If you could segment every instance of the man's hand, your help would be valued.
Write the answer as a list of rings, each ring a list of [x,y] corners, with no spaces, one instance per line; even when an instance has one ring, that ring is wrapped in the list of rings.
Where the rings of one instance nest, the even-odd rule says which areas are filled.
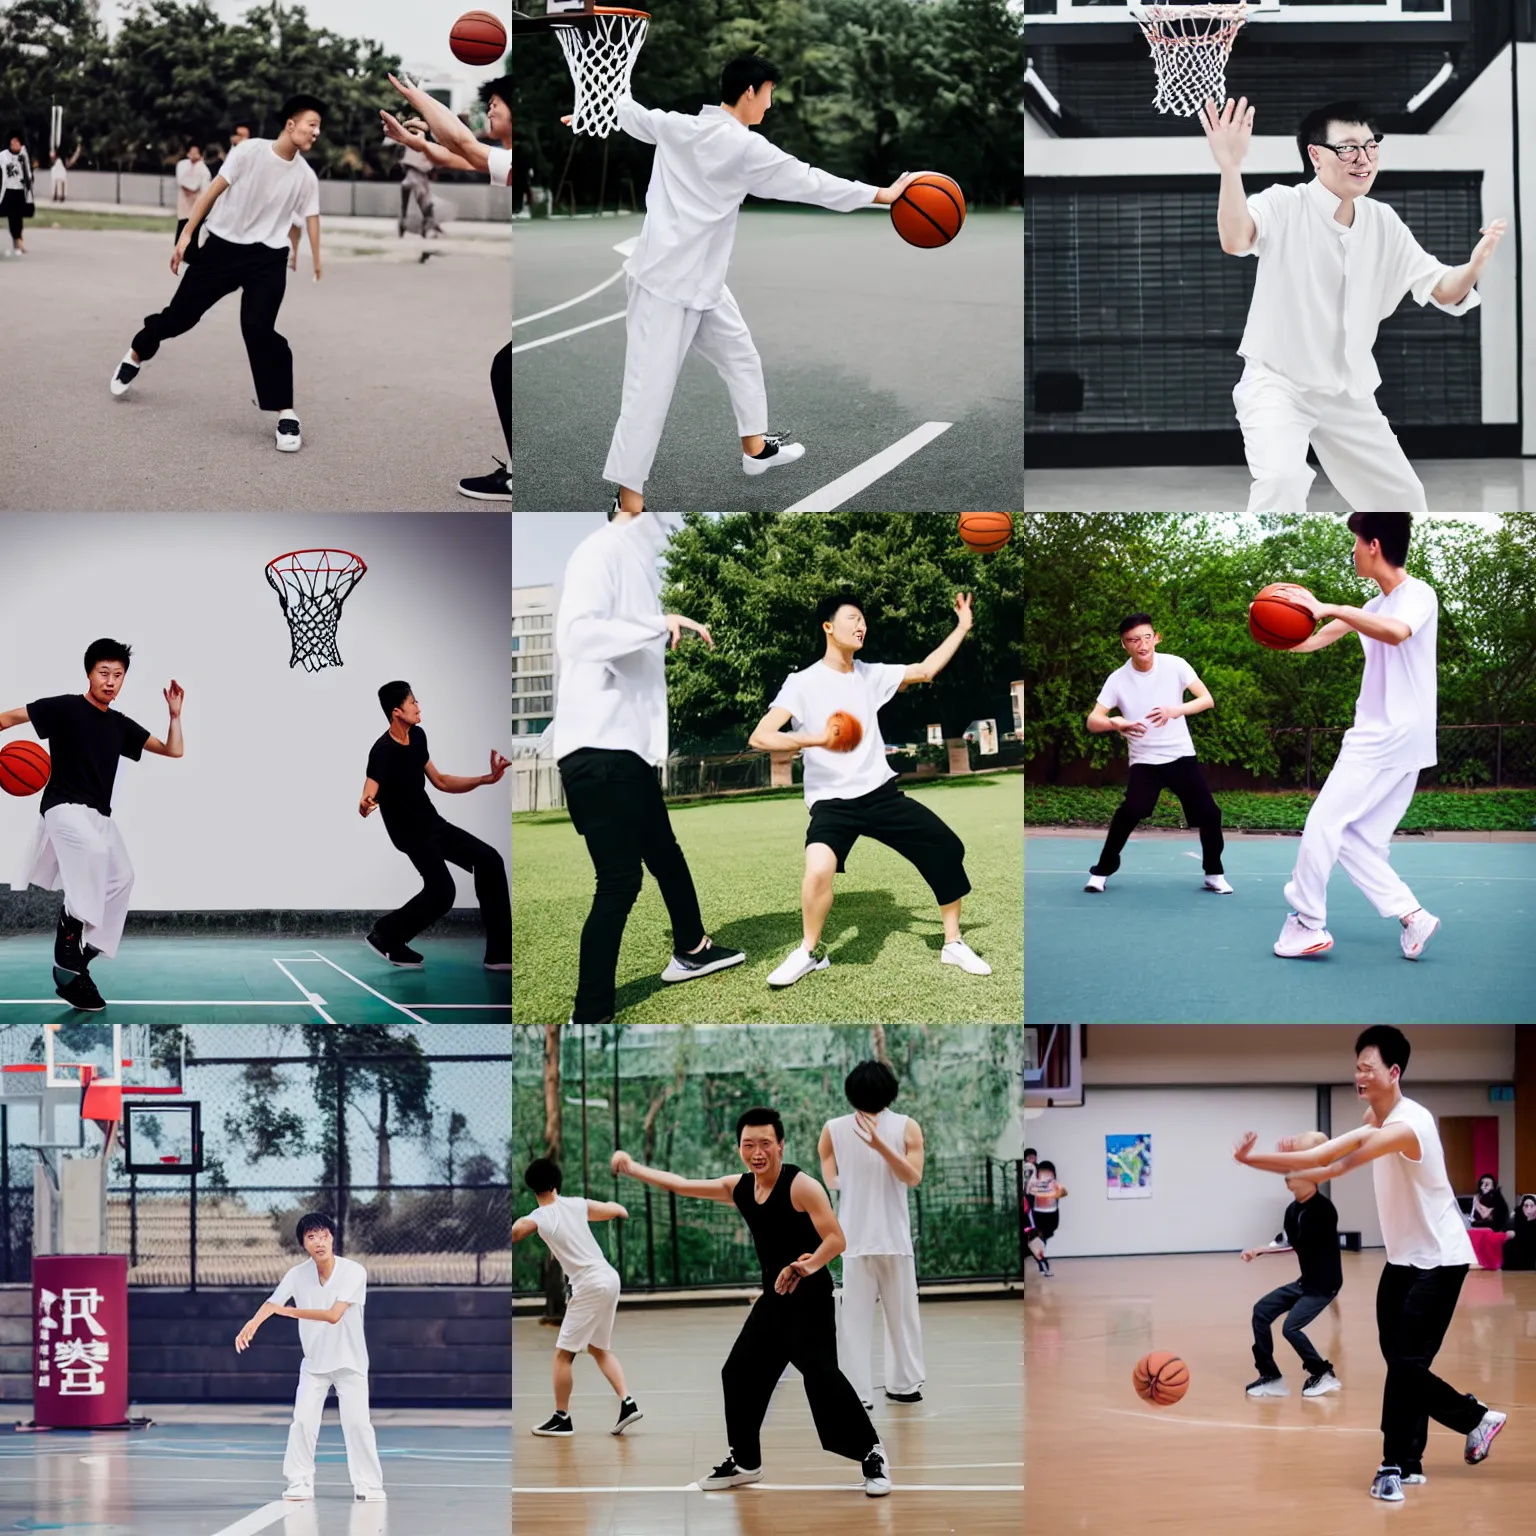
[[[189,243],[186,232],[175,246],[170,261],[170,269],[173,275],[178,273],[181,265],[184,261]]]
[[[490,771],[481,781],[485,784],[494,784],[500,781],[509,766],[509,760],[493,749],[490,755]]]
[[[712,648],[713,642],[708,627],[678,614],[665,614],[664,618],[670,632],[670,649],[675,650],[681,638],[681,632],[684,628],[697,632]]]
[[[1244,1262],[1252,1262],[1257,1255],[1257,1250],[1246,1250],[1242,1252],[1241,1257]]]
[[[238,1333],[235,1342],[235,1347],[238,1353],[243,1353],[251,1344],[258,1327],[258,1320],[253,1318]]]
[[[1296,584],[1283,584],[1280,594],[1287,602],[1306,611],[1313,620],[1314,624],[1326,615],[1325,610],[1328,605],[1320,603],[1308,589]]]
[[[1243,96],[1236,104],[1228,97],[1224,110],[1208,97],[1198,114],[1215,162],[1223,169],[1238,169],[1248,152],[1252,134],[1255,111]]]
[[[365,820],[377,807],[377,798],[365,794],[359,800],[359,815]]]
[[[876,1117],[863,1111],[856,1111],[854,1118],[855,1123],[854,1128],[860,1139],[877,1150],[883,1145],[876,1129]]]
[[[620,1203],[615,1202],[618,1213],[618,1219],[628,1219],[629,1215],[627,1208]]]
[[[1183,715],[1184,711],[1183,706],[1155,706],[1147,712],[1146,721],[1156,727],[1160,727]]]
[[[428,110],[422,104],[426,94],[418,85],[404,83],[390,72],[387,77],[390,84],[419,112],[424,112]]]
[[[813,1274],[816,1270],[812,1253],[803,1253],[797,1260],[784,1267],[776,1279],[774,1288],[777,1293],[783,1295],[791,1294],[797,1287],[801,1279]]]
[[[963,632],[969,632],[973,626],[972,597],[971,593],[961,593],[956,596],[954,605],[957,613],[957,627]]]
[[[184,690],[173,678],[168,689],[162,690],[169,710],[170,718],[174,720],[180,718],[184,701]]]
[[[322,266],[320,260],[317,258],[314,263],[313,274],[313,281],[318,282],[322,280]]]
[[[403,124],[388,111],[381,109],[380,114],[382,127],[386,139],[405,148],[421,149],[426,140],[423,132],[416,131],[418,123],[424,129],[420,119],[412,119],[410,124]]]
[[[1508,221],[1502,218],[1493,221],[1482,229],[1482,238],[1473,250],[1469,263],[1476,273],[1481,274],[1508,229]]]
[[[1146,728],[1145,724],[1139,721],[1130,721],[1119,717],[1111,719],[1110,723],[1113,729],[1124,736],[1131,737],[1139,736],[1145,733]]]
[[[610,1160],[610,1170],[617,1175],[624,1175],[629,1174],[633,1165],[633,1160],[627,1152],[619,1150],[614,1152]]]
[[[1250,1131],[1244,1135],[1240,1142],[1234,1147],[1233,1156],[1238,1162],[1246,1164],[1249,1160],[1258,1139],[1256,1132]]]
[[[902,174],[897,180],[888,186],[877,190],[874,200],[876,204],[887,205],[894,203],[905,189],[921,172],[908,172]]]

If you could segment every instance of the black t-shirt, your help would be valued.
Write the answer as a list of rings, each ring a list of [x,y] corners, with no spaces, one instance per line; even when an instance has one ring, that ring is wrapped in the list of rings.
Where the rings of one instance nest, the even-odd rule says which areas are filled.
[[[825,1267],[801,1280],[794,1291],[782,1297],[774,1291],[775,1281],[785,1266],[820,1247],[822,1239],[808,1213],[794,1209],[791,1198],[792,1183],[800,1168],[786,1162],[768,1199],[759,1204],[755,1197],[755,1177],[749,1172],[738,1179],[732,1198],[751,1231],[761,1265],[764,1295],[776,1302],[793,1302],[833,1296],[831,1273]]]
[[[368,757],[367,776],[379,785],[377,800],[386,830],[393,844],[403,850],[429,840],[434,834],[440,818],[427,795],[425,772],[430,755],[425,734],[419,726],[410,726],[408,745],[401,745],[387,730],[374,744]]]
[[[1319,1191],[1306,1202],[1292,1200],[1284,1216],[1285,1235],[1300,1263],[1302,1287],[1308,1293],[1331,1294],[1342,1288],[1342,1270],[1339,1250],[1337,1212],[1331,1201]]]
[[[103,712],[82,695],[62,695],[39,699],[26,706],[30,722],[37,735],[49,743],[51,773],[42,795],[40,814],[60,804],[83,804],[106,816],[111,816],[111,798],[119,757],[139,761],[150,733],[131,718],[109,708]]]

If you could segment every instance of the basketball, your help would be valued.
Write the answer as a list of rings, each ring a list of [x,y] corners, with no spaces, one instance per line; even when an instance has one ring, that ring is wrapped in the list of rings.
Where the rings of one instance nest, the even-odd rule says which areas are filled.
[[[1287,599],[1286,593],[1303,589],[1289,583],[1275,583],[1264,587],[1257,595],[1249,609],[1249,627],[1251,636],[1260,644],[1270,649],[1288,650],[1310,637],[1316,624],[1308,612]]]
[[[453,25],[450,34],[450,49],[459,61],[469,65],[482,66],[495,64],[506,50],[507,36],[504,24],[496,15],[486,11],[476,10],[462,14]]]
[[[960,515],[958,525],[961,540],[971,549],[983,553],[994,552],[1004,547],[1012,537],[1013,523],[1011,514],[1003,512],[968,512]]]
[[[828,717],[828,728],[836,733],[834,741],[829,744],[828,751],[849,752],[857,748],[862,739],[862,726],[857,719],[845,711],[839,710]]]
[[[1190,1375],[1187,1365],[1177,1356],[1168,1352],[1153,1352],[1143,1357],[1136,1365],[1133,1372],[1133,1383],[1138,1396],[1153,1406],[1168,1406],[1181,1400],[1188,1388]]]
[[[891,207],[891,220],[901,238],[913,246],[931,248],[946,245],[957,235],[965,220],[965,201],[960,186],[950,178],[935,172],[923,172],[910,182]]]
[[[51,774],[51,760],[46,750],[37,743],[23,740],[11,743],[0,749],[0,789],[13,796],[29,796],[42,790]]]

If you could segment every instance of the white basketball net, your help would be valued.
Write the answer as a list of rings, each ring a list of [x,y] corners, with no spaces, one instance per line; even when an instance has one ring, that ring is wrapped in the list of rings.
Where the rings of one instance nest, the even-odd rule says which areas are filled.
[[[1133,7],[1132,14],[1149,42],[1156,71],[1157,89],[1153,104],[1159,112],[1187,117],[1195,115],[1208,97],[1221,106],[1226,97],[1225,66],[1236,37],[1245,20],[1246,0],[1237,3],[1198,5],[1145,5]]]
[[[605,137],[618,128],[616,99],[629,93],[633,67],[645,38],[649,16],[642,13],[629,14],[597,14],[587,27],[555,26],[555,30],[566,59],[575,88],[575,103],[570,127],[573,133]]]

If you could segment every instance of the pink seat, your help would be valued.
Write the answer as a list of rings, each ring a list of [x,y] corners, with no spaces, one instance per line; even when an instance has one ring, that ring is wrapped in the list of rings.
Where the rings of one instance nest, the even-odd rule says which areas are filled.
[[[1483,1228],[1470,1228],[1469,1234],[1478,1263],[1484,1270],[1498,1270],[1502,1268],[1503,1258],[1503,1246],[1510,1234]]]

